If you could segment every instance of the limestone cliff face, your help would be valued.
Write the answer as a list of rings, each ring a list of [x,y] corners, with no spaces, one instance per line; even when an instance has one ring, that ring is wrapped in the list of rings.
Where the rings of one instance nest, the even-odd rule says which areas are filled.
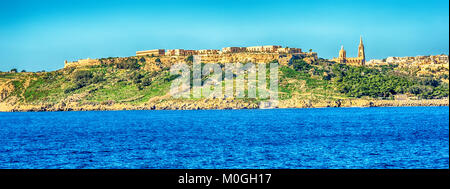
[[[247,53],[231,53],[229,54],[205,55],[201,55],[201,59],[203,63],[238,63],[236,62],[245,63],[249,62],[254,63],[268,63],[272,61],[277,60],[282,64],[287,64],[290,59],[291,59],[293,55],[289,54],[283,55],[272,53],[263,54]]]
[[[9,82],[1,83],[0,84],[0,102],[7,98],[9,94],[14,91],[14,86],[11,81],[7,81]]]
[[[4,112],[8,111],[12,112],[17,111],[80,111],[103,110],[188,110],[211,109],[254,109],[261,108],[261,105],[251,101],[247,102],[241,99],[223,98],[218,98],[214,99],[160,99],[142,104],[136,105],[121,103],[90,103],[68,102],[62,102],[55,104],[21,104],[4,102],[0,102],[0,111]],[[449,102],[448,99],[413,100],[378,100],[352,99],[338,100],[334,101],[330,100],[314,101],[302,99],[281,100],[278,105],[270,108],[312,108],[335,107],[385,107],[408,106],[448,106]]]
[[[100,64],[100,61],[97,59],[93,59],[87,58],[89,59],[83,59],[73,62],[65,62],[64,68],[71,67],[87,66],[98,65]]]
[[[306,53],[290,54],[268,53],[252,53],[246,52],[244,53],[239,53],[211,54],[199,55],[202,63],[249,63],[247,62],[256,63],[269,63],[276,60],[282,65],[287,65],[293,57],[298,57],[304,59],[307,63],[311,63],[318,60],[317,53]],[[133,56],[131,57],[103,58],[101,59],[85,59],[74,62],[70,62],[65,64],[65,68],[70,67],[77,67],[99,65],[104,64],[108,65],[110,64],[114,64],[130,60],[135,60],[142,63],[145,62],[144,69],[150,71],[159,71],[163,67],[169,67],[177,63],[186,63],[187,56]]]

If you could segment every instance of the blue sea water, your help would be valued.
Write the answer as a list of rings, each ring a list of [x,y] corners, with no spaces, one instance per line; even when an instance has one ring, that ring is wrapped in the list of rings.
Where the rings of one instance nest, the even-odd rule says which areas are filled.
[[[329,168],[378,168],[382,169],[399,168],[430,168],[449,169],[449,107],[380,107],[378,108],[330,108],[308,109],[233,110],[149,111],[97,111],[75,112],[0,112],[0,168],[175,168],[312,168],[316,169]]]

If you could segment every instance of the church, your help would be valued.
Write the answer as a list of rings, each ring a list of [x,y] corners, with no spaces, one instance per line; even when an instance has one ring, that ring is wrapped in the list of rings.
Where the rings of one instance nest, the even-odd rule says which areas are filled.
[[[351,65],[362,66],[365,64],[365,57],[364,46],[362,41],[362,37],[360,37],[360,42],[358,48],[358,56],[356,57],[349,57],[351,58],[346,57],[346,51],[345,51],[343,46],[341,46],[341,50],[339,52],[339,56],[338,58],[334,58],[330,61],[333,61],[339,63],[343,63]]]

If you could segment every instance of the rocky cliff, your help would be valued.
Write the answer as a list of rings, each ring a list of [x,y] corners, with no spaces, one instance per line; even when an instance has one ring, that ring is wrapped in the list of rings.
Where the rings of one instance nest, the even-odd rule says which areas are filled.
[[[114,103],[110,104],[106,103],[88,103],[70,102],[68,103],[62,102],[55,104],[8,104],[4,102],[0,102],[0,111],[7,111],[11,112],[22,111],[71,111],[114,110],[191,110],[214,109],[257,109],[261,107],[261,104],[256,102],[247,102],[241,99],[235,99],[219,98],[217,99],[187,100],[176,100],[172,99],[168,100],[153,102],[149,102],[137,105],[122,103]],[[448,99],[413,100],[406,100],[402,101],[394,100],[377,100],[355,99],[351,99],[331,101],[332,100],[315,101],[300,99],[287,101],[282,99],[277,106],[271,106],[265,108],[314,108],[337,107],[388,107],[411,106],[449,106],[449,102]]]
[[[3,83],[0,82],[0,102],[4,100],[8,95],[14,91],[14,84],[13,86],[12,81],[7,81]]]
[[[199,55],[202,63],[237,63],[235,62],[245,63],[249,62],[256,63],[268,63],[276,61],[283,65],[287,65],[293,57],[300,58],[309,63],[316,62],[318,58],[316,53],[307,53],[289,54],[267,53],[252,53],[247,52],[243,53],[239,53],[211,54]],[[72,67],[78,67],[100,65],[109,65],[118,63],[130,60],[136,60],[142,62],[149,62],[148,66],[148,70],[160,70],[157,68],[164,67],[169,67],[174,64],[179,63],[187,63],[188,56],[133,56],[131,57],[103,58],[99,59],[84,59],[73,62],[69,62],[65,63],[65,68]]]

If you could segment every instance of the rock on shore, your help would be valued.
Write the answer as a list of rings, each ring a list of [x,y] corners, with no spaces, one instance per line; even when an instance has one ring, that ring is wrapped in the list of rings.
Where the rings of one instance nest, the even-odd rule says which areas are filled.
[[[256,109],[260,108],[260,103],[241,99],[225,98],[217,98],[213,99],[164,99],[137,105],[122,103],[92,103],[84,104],[77,102],[62,102],[55,104],[13,104],[6,102],[0,103],[0,111],[6,112],[29,111],[71,111],[112,110],[189,110],[212,109]],[[317,101],[293,99],[282,100],[274,107],[269,108],[311,108],[334,107],[387,107],[410,106],[449,106],[449,99],[411,100],[376,100],[354,99],[350,99],[331,101]]]

